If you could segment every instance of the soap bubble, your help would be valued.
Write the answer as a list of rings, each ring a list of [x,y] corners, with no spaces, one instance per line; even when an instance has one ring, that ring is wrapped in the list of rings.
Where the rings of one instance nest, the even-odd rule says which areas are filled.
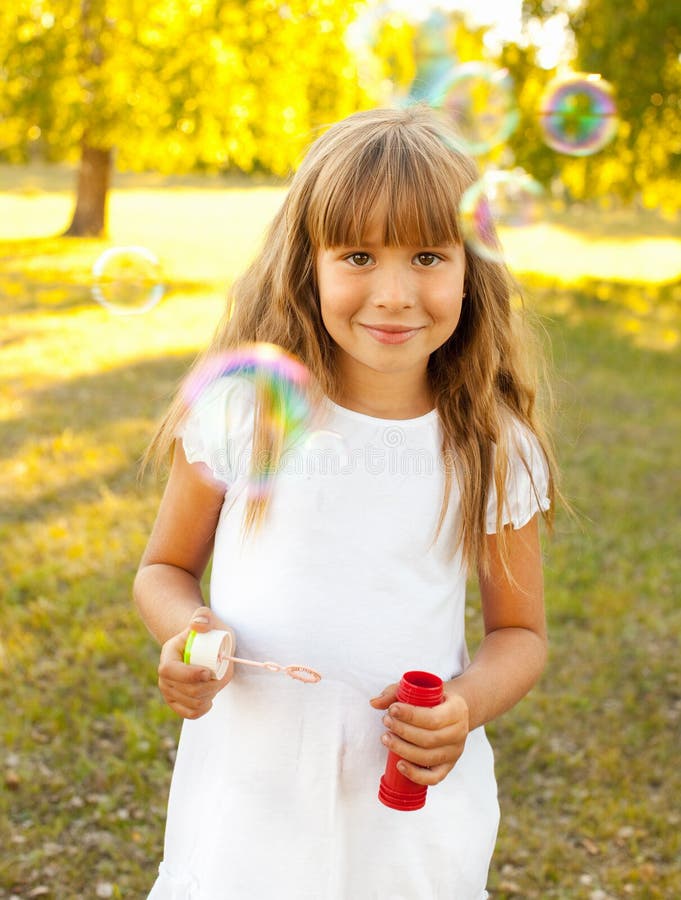
[[[617,129],[616,108],[612,86],[598,75],[572,74],[566,77],[554,79],[547,87],[540,104],[540,121],[546,145],[559,152],[575,156],[584,156],[599,152],[614,136]]]
[[[258,420],[255,426],[261,429],[266,438],[261,454],[250,458],[248,486],[250,496],[263,499],[270,495],[276,468],[271,460],[276,458],[277,448],[290,446],[306,434],[311,413],[310,397],[308,393],[309,371],[298,359],[277,345],[263,342],[245,344],[205,358],[188,375],[181,388],[181,395],[188,408],[198,407],[204,402],[218,399],[224,378],[241,378],[251,383],[255,390],[252,394],[254,403],[259,396]],[[224,420],[221,424],[228,431],[234,426],[239,428],[237,420],[232,421],[229,409],[223,407]]]
[[[517,126],[519,117],[513,96],[513,82],[507,70],[482,62],[469,62],[451,68],[432,90],[429,99],[430,105],[443,111],[458,134],[463,149],[473,155],[483,154],[507,139]]]
[[[243,377],[261,386],[267,403],[277,410],[286,425],[289,417],[296,419],[300,410],[299,405],[306,396],[309,372],[298,359],[275,344],[264,342],[244,344],[223,352],[208,356],[190,373],[183,383],[182,392],[185,402],[191,405],[203,396],[206,390],[222,378],[230,375]]]
[[[350,461],[350,453],[344,438],[341,434],[333,430],[319,429],[309,433],[303,444],[306,474],[318,473],[327,475],[340,473],[345,471]]]
[[[450,27],[448,18],[442,10],[434,9],[427,16],[416,28],[413,45],[416,73],[409,90],[407,103],[428,102],[433,91],[452,68],[452,54],[449,35]]]
[[[158,304],[164,295],[165,287],[162,282],[160,265],[155,255],[146,248],[135,246],[109,248],[94,263],[92,272],[95,282],[92,288],[92,296],[101,306],[116,315],[132,315],[145,313]]]
[[[493,262],[503,262],[504,254],[496,231],[498,227],[522,227],[533,223],[539,215],[543,193],[542,186],[521,169],[511,171],[489,170],[463,193],[459,207],[462,230],[466,244],[480,257]]]

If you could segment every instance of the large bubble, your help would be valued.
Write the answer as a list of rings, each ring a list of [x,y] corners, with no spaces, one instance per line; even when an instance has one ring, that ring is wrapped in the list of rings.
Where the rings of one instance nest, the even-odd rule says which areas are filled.
[[[270,450],[278,446],[284,450],[305,434],[309,424],[311,412],[308,390],[309,372],[301,362],[278,346],[270,343],[260,342],[240,346],[205,358],[184,381],[181,393],[187,406],[191,407],[198,403],[214,389],[220,379],[230,376],[244,378],[253,383],[260,398],[260,425],[267,436],[268,444],[261,459],[252,459],[249,477],[249,494],[254,497],[266,497],[271,492],[275,470],[268,462]],[[226,421],[222,424],[228,431],[231,423]]]
[[[146,248],[136,246],[113,247],[104,251],[94,264],[92,272],[94,279],[91,296],[104,308],[115,315],[133,315],[145,313],[159,303],[165,292],[160,265],[155,255]]]
[[[598,75],[571,74],[554,80],[548,84],[540,104],[540,121],[545,141],[550,148],[562,153],[575,156],[584,156],[599,152],[614,136],[617,129],[616,105],[612,86]]]
[[[474,156],[486,153],[495,146],[505,141],[518,125],[519,116],[513,93],[513,82],[507,70],[482,62],[469,62],[451,68],[431,90],[428,100],[433,107],[441,109],[459,136],[462,148]]]
[[[500,227],[522,227],[534,223],[540,215],[543,188],[521,168],[511,171],[489,170],[462,194],[459,208],[464,239],[468,247],[481,258],[500,263],[504,261],[504,252],[496,229]]]
[[[257,342],[245,344],[217,354],[208,356],[195,368],[185,380],[182,389],[183,398],[190,406],[203,396],[204,392],[220,378],[230,375],[241,376],[262,384],[272,397],[277,390],[283,391],[284,399],[291,402],[292,406],[284,406],[282,412],[285,416],[297,409],[298,400],[304,396],[309,377],[308,370],[293,356],[277,345],[265,342]]]

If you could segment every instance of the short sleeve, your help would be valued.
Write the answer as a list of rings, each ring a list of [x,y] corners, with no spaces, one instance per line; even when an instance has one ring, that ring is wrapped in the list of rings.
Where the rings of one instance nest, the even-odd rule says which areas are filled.
[[[506,492],[501,519],[502,525],[511,524],[514,529],[519,529],[529,522],[537,512],[550,509],[549,488],[549,471],[547,461],[536,437],[528,427],[514,419],[510,429],[508,444],[508,470],[506,480]],[[486,531],[489,535],[497,531],[497,494],[495,485],[492,479],[489,492],[486,516]]]
[[[254,385],[245,379],[237,376],[228,376],[218,379],[205,389],[194,402],[179,427],[177,437],[181,439],[187,460],[191,463],[202,463],[208,467],[214,478],[228,486],[234,484],[248,469],[252,439],[254,415]]]

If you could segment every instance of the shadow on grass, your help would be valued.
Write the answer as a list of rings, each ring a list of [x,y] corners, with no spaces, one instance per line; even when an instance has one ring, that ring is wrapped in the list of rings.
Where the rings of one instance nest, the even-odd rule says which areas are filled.
[[[70,478],[68,484],[46,490],[33,500],[24,501],[18,509],[0,512],[0,528],[35,522],[43,522],[54,514],[79,504],[98,501],[101,497],[102,486],[115,493],[123,493],[128,490],[133,490],[136,485],[136,474],[128,464],[108,469],[103,473],[87,478]],[[10,586],[5,599],[9,602],[27,600],[31,590],[15,594]]]
[[[140,360],[132,364],[113,368],[103,372],[82,375],[49,387],[34,390],[26,397],[23,414],[0,422],[0,459],[22,454],[22,450],[39,440],[59,434],[67,427],[72,431],[109,429],[114,433],[117,421],[140,418],[152,420],[161,414],[196,354],[183,354],[160,358]]]

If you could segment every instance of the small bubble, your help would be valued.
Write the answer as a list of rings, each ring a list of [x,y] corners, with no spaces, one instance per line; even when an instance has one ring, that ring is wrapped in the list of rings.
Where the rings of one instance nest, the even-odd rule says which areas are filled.
[[[464,192],[459,207],[464,238],[470,249],[482,258],[495,262],[503,262],[504,254],[497,232],[497,227],[521,227],[529,225],[536,221],[540,214],[543,188],[522,169],[512,171],[490,170]]]
[[[540,104],[540,123],[546,144],[554,150],[568,155],[583,156],[594,154],[603,148],[615,135],[618,123],[613,87],[598,75],[573,74],[549,82]]]
[[[506,140],[518,125],[519,115],[513,93],[513,82],[507,70],[482,62],[469,62],[452,68],[432,87],[428,100],[433,107],[440,108],[447,117],[460,139],[463,149],[473,155],[482,155]]]
[[[117,315],[133,315],[145,313],[158,304],[164,295],[165,287],[162,282],[160,265],[155,255],[144,247],[129,246],[110,248],[103,252],[94,264],[92,272],[95,281],[92,288],[92,295],[97,303],[111,313]]]

